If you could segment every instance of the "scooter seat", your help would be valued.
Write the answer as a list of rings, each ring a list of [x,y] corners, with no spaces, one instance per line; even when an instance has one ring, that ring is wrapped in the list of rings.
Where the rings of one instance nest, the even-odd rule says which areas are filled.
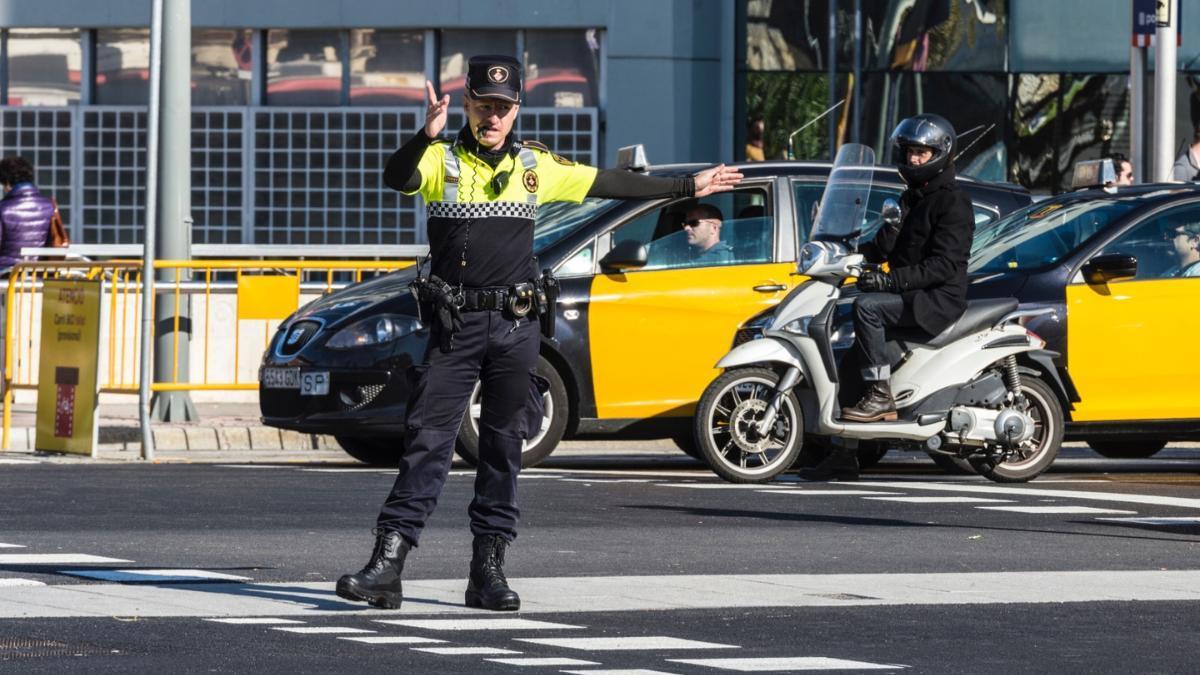
[[[981,299],[968,301],[967,307],[962,316],[939,334],[930,339],[927,333],[918,329],[892,329],[887,332],[887,338],[911,344],[926,346],[939,349],[963,337],[990,326],[1018,307],[1018,300],[1014,298],[1003,298],[999,299]]]

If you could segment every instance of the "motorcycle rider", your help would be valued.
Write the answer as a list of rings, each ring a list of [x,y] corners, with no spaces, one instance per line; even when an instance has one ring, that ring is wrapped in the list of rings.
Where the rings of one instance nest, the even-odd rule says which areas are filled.
[[[898,411],[889,385],[891,366],[885,352],[886,329],[896,327],[914,328],[932,338],[953,324],[966,311],[967,264],[974,231],[974,215],[969,196],[956,186],[953,158],[956,132],[947,120],[935,114],[922,114],[903,120],[890,137],[893,159],[907,187],[900,200],[903,216],[898,226],[885,225],[872,240],[859,248],[869,263],[888,263],[890,271],[868,270],[856,282],[861,293],[853,305],[857,355],[866,393],[856,405],[842,410],[842,420],[853,424],[896,420]],[[857,448],[836,446],[824,462],[800,473],[809,480],[855,480],[858,476]]]

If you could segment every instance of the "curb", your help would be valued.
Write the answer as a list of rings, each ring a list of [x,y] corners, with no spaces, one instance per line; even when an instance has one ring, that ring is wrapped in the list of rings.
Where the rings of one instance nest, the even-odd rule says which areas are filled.
[[[259,425],[252,426],[174,425],[154,425],[152,432],[156,450],[171,452],[210,451],[342,451],[332,436],[303,433]],[[98,430],[97,452],[139,452],[141,448],[141,433],[139,427],[122,425],[102,426]],[[33,451],[36,435],[36,427],[12,427],[8,451]]]

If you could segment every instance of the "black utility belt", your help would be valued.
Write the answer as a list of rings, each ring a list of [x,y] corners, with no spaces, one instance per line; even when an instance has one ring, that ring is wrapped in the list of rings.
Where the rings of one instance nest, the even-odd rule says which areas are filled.
[[[525,282],[507,287],[462,288],[460,295],[461,300],[460,309],[464,311],[479,311],[500,310],[507,311],[517,316],[523,316],[537,309],[534,299],[536,292],[534,284],[530,282]]]

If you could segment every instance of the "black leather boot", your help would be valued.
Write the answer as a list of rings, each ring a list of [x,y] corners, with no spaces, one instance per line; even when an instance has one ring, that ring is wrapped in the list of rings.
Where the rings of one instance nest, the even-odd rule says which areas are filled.
[[[897,417],[897,410],[888,381],[873,381],[869,385],[865,394],[858,404],[850,408],[843,408],[842,417],[844,421],[863,423],[881,421],[895,421]]]
[[[357,573],[344,575],[337,581],[336,594],[345,599],[355,601],[365,601],[374,606],[387,609],[398,609],[403,599],[401,575],[406,557],[412,546],[397,532],[376,528],[373,532],[376,536],[375,548],[370,559],[364,568]]]
[[[503,537],[496,535],[477,535],[473,541],[473,554],[470,567],[469,580],[465,601],[467,607],[480,608],[498,611],[514,611],[520,609],[520,599],[518,594],[509,587],[503,569],[505,549],[508,543]]]
[[[829,481],[855,481],[859,479],[859,468],[856,448],[841,446],[834,446],[824,460],[814,467],[802,469],[798,472],[799,477],[805,480],[822,482]]]

